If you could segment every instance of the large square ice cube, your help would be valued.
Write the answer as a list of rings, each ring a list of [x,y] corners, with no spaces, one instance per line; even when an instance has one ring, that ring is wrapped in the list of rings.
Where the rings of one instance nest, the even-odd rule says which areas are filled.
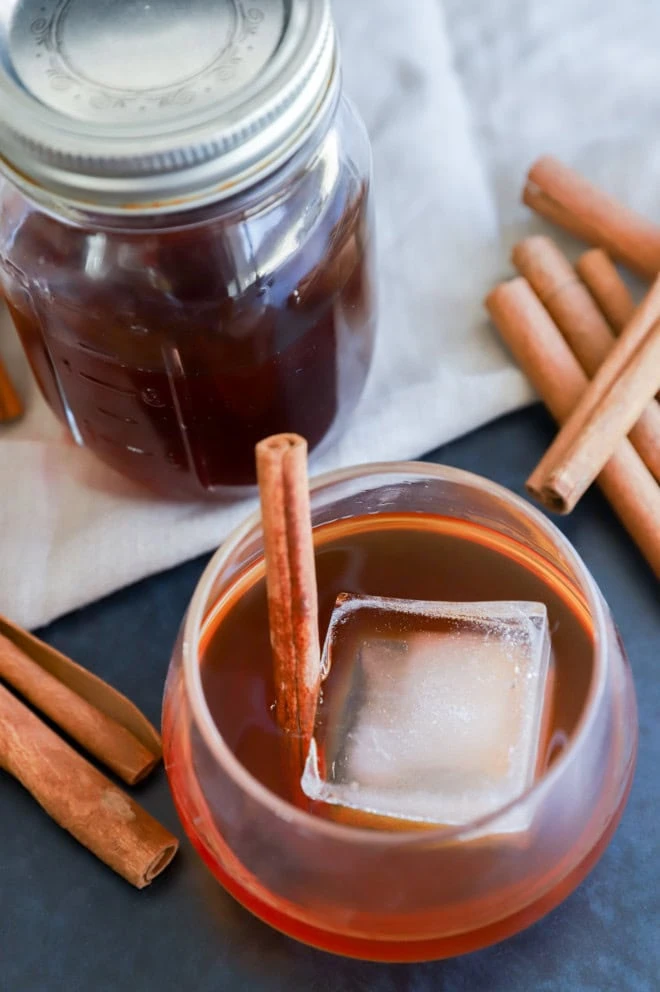
[[[324,689],[313,740],[302,779],[302,789],[309,798],[388,817],[450,825],[466,824],[515,800],[532,782],[537,761],[550,648],[546,606],[529,602],[450,603],[405,601],[343,594],[336,602],[324,648],[324,671],[331,672]]]

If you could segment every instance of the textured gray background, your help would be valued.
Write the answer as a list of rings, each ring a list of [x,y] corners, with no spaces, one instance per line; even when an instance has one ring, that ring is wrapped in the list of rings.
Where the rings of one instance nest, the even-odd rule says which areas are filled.
[[[641,730],[638,770],[629,806],[614,841],[590,877],[566,903],[528,931],[499,946],[451,962],[387,966],[348,961],[314,951],[273,932],[242,910],[218,887],[185,840],[175,864],[150,889],[138,894],[51,823],[14,780],[0,775],[0,991],[5,992],[111,992],[138,989],[142,992],[233,992],[237,990],[304,992],[396,992],[657,992],[660,963],[660,873],[657,812],[660,795],[660,692],[659,687],[660,605],[657,583],[599,495],[591,492],[571,518],[559,522],[591,568],[613,610],[632,662],[639,699]],[[57,622],[42,632],[45,638],[122,689],[156,722],[169,655],[182,615],[205,561],[199,560],[124,591]],[[550,439],[552,429],[546,414],[537,408],[507,418],[436,452],[431,459],[479,472],[516,490]],[[162,771],[136,792],[139,801],[181,836]]]

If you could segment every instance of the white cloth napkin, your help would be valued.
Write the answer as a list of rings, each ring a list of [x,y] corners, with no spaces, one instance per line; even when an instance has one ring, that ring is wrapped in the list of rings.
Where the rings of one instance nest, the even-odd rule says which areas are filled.
[[[629,0],[624,16],[619,0],[502,0],[495,5],[476,0],[360,0],[334,0],[342,41],[347,88],[359,105],[371,134],[375,156],[381,307],[380,334],[375,364],[365,396],[344,439],[315,466],[317,471],[361,461],[417,457],[441,443],[530,400],[531,390],[488,326],[481,303],[487,289],[508,271],[508,246],[531,221],[516,203],[525,169],[537,154],[553,150],[652,216],[658,205],[660,77],[655,43],[660,25],[660,9],[644,0]],[[3,314],[0,348],[30,405],[25,420],[0,432],[0,612],[33,627],[131,582],[216,546],[249,509],[245,504],[219,507],[158,503],[71,444],[34,389],[7,320]]]

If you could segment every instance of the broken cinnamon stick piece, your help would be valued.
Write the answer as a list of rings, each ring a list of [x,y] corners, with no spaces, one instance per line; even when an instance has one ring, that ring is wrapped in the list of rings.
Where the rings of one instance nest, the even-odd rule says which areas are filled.
[[[23,405],[5,366],[0,358],[0,422],[9,422],[21,416],[23,412]]]
[[[100,859],[137,888],[143,888],[166,868],[178,850],[178,841],[148,813],[114,785],[47,726],[8,690],[0,685],[0,766],[22,784],[53,819]]]
[[[271,643],[273,652],[277,722],[288,737],[289,771],[293,795],[297,795],[305,758],[312,738],[321,677],[317,590],[307,467],[307,444],[303,438],[292,434],[283,434],[265,439],[256,446],[257,474],[261,500]]]
[[[4,617],[0,616],[0,676],[92,754],[129,784],[135,784],[148,775],[162,756],[161,736],[138,708],[122,694],[94,674]]]
[[[635,308],[635,303],[629,290],[609,256],[602,249],[591,249],[583,254],[576,264],[576,269],[580,277],[587,286],[614,332],[619,335],[631,318]]]
[[[562,513],[570,512],[603,467],[619,442],[629,431],[660,387],[660,276],[653,286],[603,363],[569,419],[528,481],[528,489],[550,508]]]
[[[541,158],[531,167],[523,193],[523,202],[539,214],[593,245],[602,248],[614,258],[625,263],[635,271],[648,278],[654,278],[660,270],[660,228],[605,193],[578,173],[549,155]]]
[[[551,239],[543,236],[535,236],[524,240],[514,247],[512,257],[514,265],[527,280],[540,298],[589,377],[594,376],[614,345],[615,338],[608,324],[587,288],[580,280],[569,260]],[[660,482],[660,406],[653,398],[629,433],[629,439],[656,480]]]
[[[556,325],[526,280],[520,277],[495,288],[486,299],[486,306],[502,337],[557,422],[561,424],[567,420],[587,386],[587,378]],[[660,489],[628,441],[624,439],[598,477],[598,484],[615,512],[655,573],[660,579]]]

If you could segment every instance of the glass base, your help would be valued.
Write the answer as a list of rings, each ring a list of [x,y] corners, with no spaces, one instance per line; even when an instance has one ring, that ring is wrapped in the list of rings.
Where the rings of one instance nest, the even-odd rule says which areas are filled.
[[[621,799],[608,823],[585,858],[541,897],[522,909],[487,926],[468,932],[430,939],[414,940],[384,940],[353,937],[339,934],[306,924],[275,909],[240,885],[220,867],[191,824],[187,823],[186,813],[176,801],[176,791],[174,796],[178,814],[191,841],[210,871],[228,893],[247,910],[263,922],[287,936],[320,950],[342,956],[371,962],[390,963],[414,963],[451,958],[486,948],[518,933],[537,922],[564,901],[590,873],[606,850],[619,824],[628,799],[634,776],[635,764],[632,760]]]

